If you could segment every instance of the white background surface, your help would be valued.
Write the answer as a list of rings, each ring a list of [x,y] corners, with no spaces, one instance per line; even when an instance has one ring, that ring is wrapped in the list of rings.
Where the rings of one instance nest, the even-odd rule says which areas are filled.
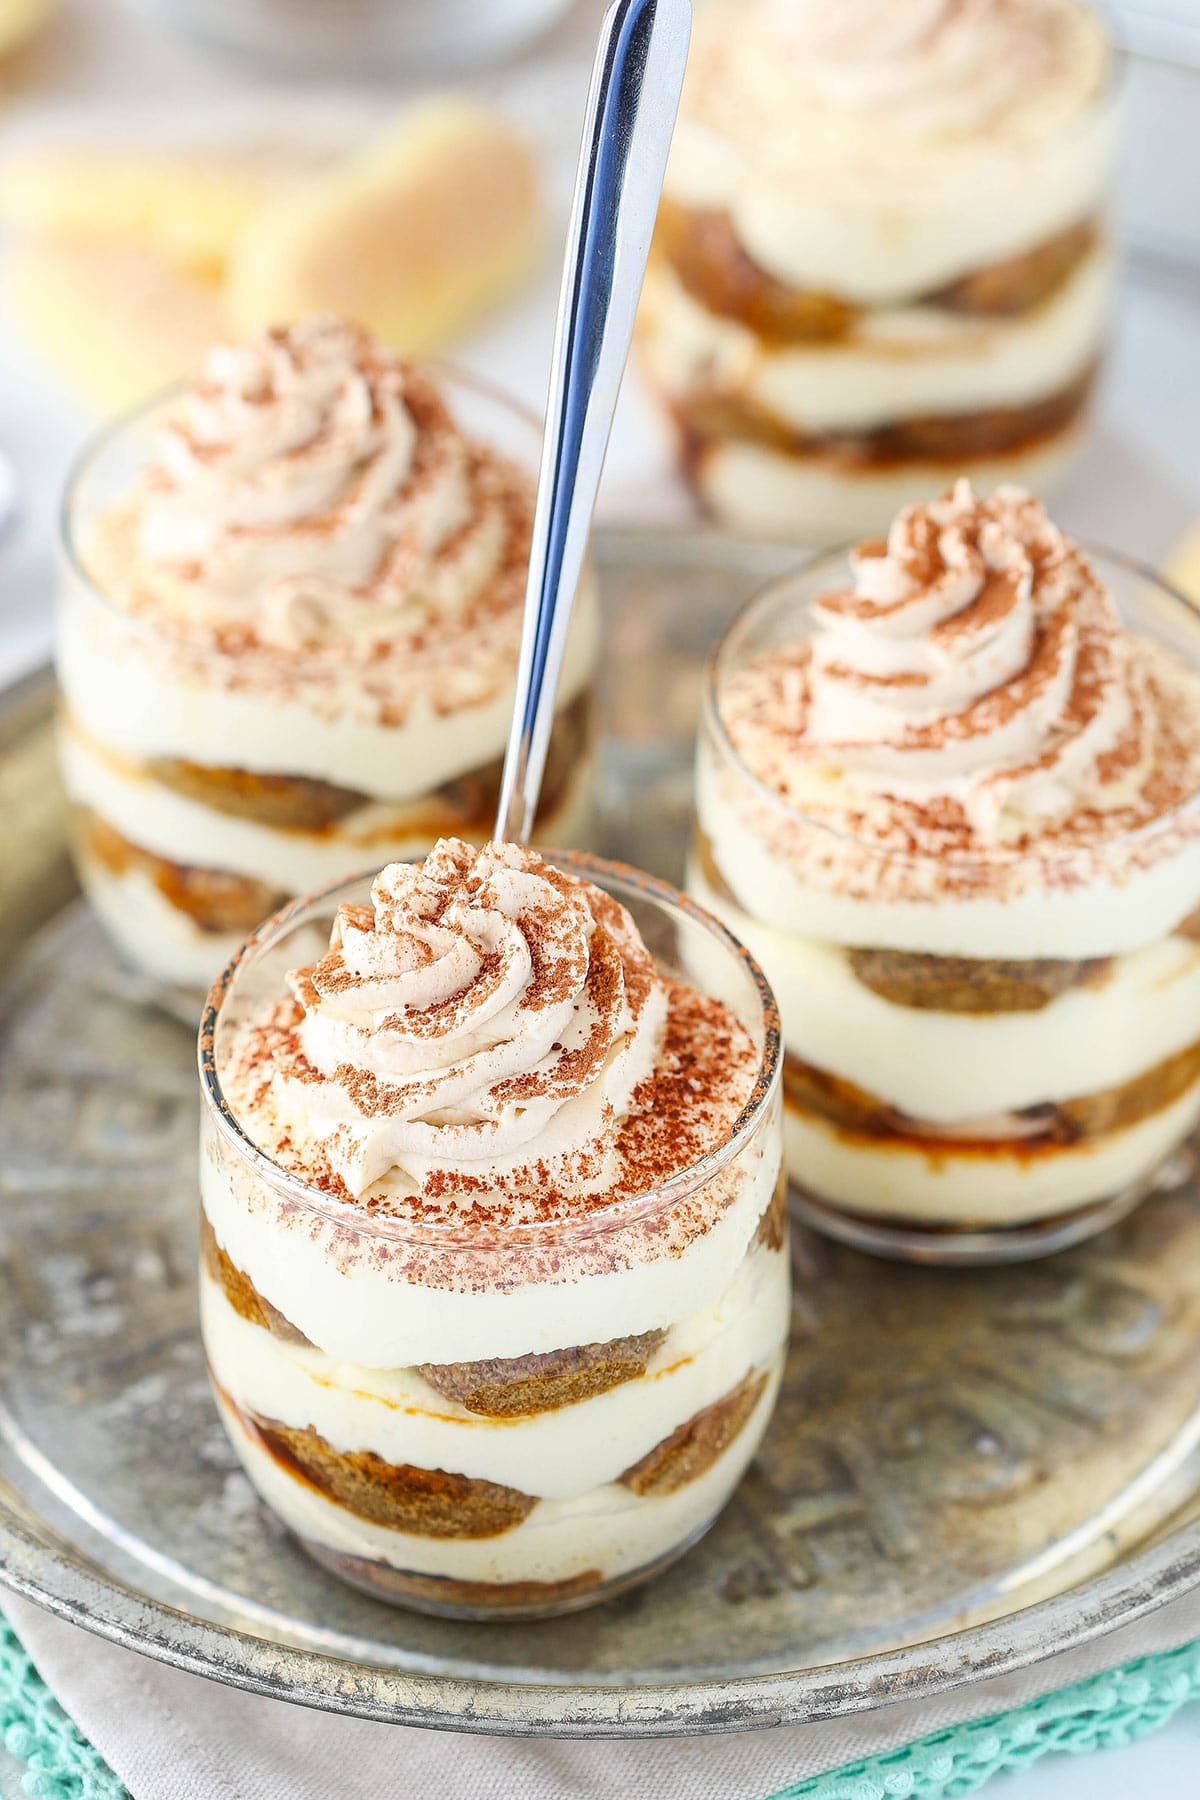
[[[1101,432],[1056,512],[1069,527],[1155,562],[1166,556],[1190,519],[1200,516],[1200,276],[1162,270],[1140,274],[1122,309],[1116,353],[1103,397]],[[165,117],[218,118],[231,111],[254,119],[270,106],[296,112],[297,96],[272,89],[264,98],[245,72],[192,52],[133,21],[115,0],[67,0],[62,19],[10,69],[0,136],[95,129],[151,130]],[[41,660],[47,651],[56,499],[65,469],[94,422],[30,358],[0,315],[0,444],[16,470],[19,509],[0,541],[0,682]],[[1149,65],[1134,71],[1129,99],[1137,146],[1130,187],[1134,224],[1144,244],[1175,248],[1195,198],[1195,173],[1200,157],[1200,79]],[[1195,1800],[1200,1793],[1200,1706],[1192,1706],[1145,1743],[1098,1758],[1051,1758],[1021,1776],[999,1778],[986,1790],[1003,1800]],[[512,104],[535,115],[538,132],[554,146],[552,183],[559,198],[568,190],[597,0],[581,0],[564,26],[508,86]],[[687,504],[666,467],[662,441],[631,381],[614,434],[602,505],[609,518],[682,516]],[[541,404],[558,274],[549,264],[536,292],[463,350],[461,358]],[[21,1792],[0,1752],[0,1796]],[[364,116],[377,113],[390,96],[379,89],[358,105]]]

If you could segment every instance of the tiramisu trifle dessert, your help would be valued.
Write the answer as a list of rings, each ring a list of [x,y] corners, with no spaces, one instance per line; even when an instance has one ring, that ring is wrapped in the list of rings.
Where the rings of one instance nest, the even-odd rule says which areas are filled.
[[[1128,564],[1087,552],[1053,526],[1037,499],[1007,486],[982,501],[964,480],[940,500],[902,510],[887,537],[812,564],[751,604],[714,655],[698,771],[698,817],[689,886],[759,957],[779,995],[785,1030],[785,1134],[790,1172],[804,1190],[806,1214],[860,1242],[942,1256],[1032,1254],[1082,1236],[1134,1204],[1200,1117],[1200,621],[1186,603]]]
[[[647,1576],[684,1551],[717,1516],[757,1447],[776,1399],[789,1321],[776,1018],[769,990],[741,947],[673,889],[595,859],[444,840],[426,858],[289,908],[255,937],[211,998],[200,1041],[204,1087],[202,1324],[212,1381],[232,1441],[261,1496],[323,1564],[379,1595],[445,1614],[528,1617],[582,1606]]]
[[[969,472],[980,486],[1015,480],[1042,491],[1077,446],[1106,326],[1113,272],[1103,215],[1111,183],[1116,124],[1112,49],[1096,11],[1080,0],[714,0],[700,10],[641,316],[642,369],[670,415],[686,474],[705,504],[737,526],[827,545],[885,527],[895,510]]]
[[[469,381],[407,365],[354,327],[322,317],[211,352],[200,378],[109,433],[84,460],[68,493],[66,561],[58,630],[63,762],[80,873],[96,908],[127,957],[157,979],[204,989],[247,933],[286,898],[395,858],[422,854],[444,833],[484,842],[492,831],[515,678],[538,452],[538,428],[521,410]],[[586,835],[590,784],[589,685],[595,653],[594,603],[584,592],[567,656],[538,829],[550,841],[571,844]]]

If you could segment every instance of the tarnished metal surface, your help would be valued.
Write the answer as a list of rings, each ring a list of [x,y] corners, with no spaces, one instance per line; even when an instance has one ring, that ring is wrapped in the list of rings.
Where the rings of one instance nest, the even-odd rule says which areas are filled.
[[[79,904],[62,907],[62,811],[47,776],[48,693],[44,685],[10,706],[0,734],[0,790],[23,796],[6,819],[6,860],[0,867],[0,940],[9,952],[0,1061],[0,1577],[71,1618],[189,1669],[334,1710],[487,1731],[646,1732],[719,1730],[847,1711],[998,1672],[1127,1620],[1200,1579],[1200,1529],[1188,1515],[1200,1465],[1200,1207],[1190,1178],[1104,1238],[1033,1269],[959,1273],[887,1265],[800,1234],[794,1344],[780,1410],[758,1462],[710,1538],[651,1587],[585,1614],[532,1625],[472,1626],[397,1612],[347,1589],[312,1565],[260,1508],[227,1446],[209,1399],[196,1335],[193,1279],[195,1084],[191,1033],[133,990]],[[610,633],[607,848],[676,876],[685,828],[697,658],[721,617],[771,566],[722,539],[620,536],[600,546]]]

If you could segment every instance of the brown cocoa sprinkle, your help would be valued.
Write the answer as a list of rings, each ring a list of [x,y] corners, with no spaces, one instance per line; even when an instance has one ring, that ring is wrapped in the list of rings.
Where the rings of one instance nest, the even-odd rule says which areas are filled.
[[[483,443],[462,435],[434,380],[362,337],[349,341],[348,361],[372,392],[375,417],[381,418],[383,393],[401,401],[416,427],[412,464],[395,499],[382,515],[383,554],[363,585],[337,590],[336,605],[320,609],[321,626],[282,637],[270,629],[265,609],[253,602],[224,600],[205,561],[163,564],[145,555],[139,528],[146,502],[171,493],[178,479],[161,464],[152,465],[123,499],[99,518],[85,551],[89,572],[114,605],[153,628],[154,638],[138,645],[139,653],[171,679],[295,702],[324,719],[352,716],[399,728],[419,709],[445,717],[495,700],[508,686],[517,651],[533,509],[533,484],[527,472]],[[369,453],[360,465],[349,464],[344,485],[326,510],[289,528],[296,539],[298,571],[308,566],[308,545],[334,536],[356,517],[376,459]],[[462,517],[431,550],[427,542],[423,499],[444,479],[462,485]],[[277,526],[228,526],[227,549],[280,533]],[[295,456],[318,454],[335,426],[331,418]],[[222,446],[192,446],[209,463],[223,454]]]
[[[456,1232],[468,1245],[476,1236],[492,1242],[496,1233],[559,1222],[573,1227],[645,1193],[692,1165],[723,1141],[752,1089],[758,1060],[747,1034],[720,1003],[678,982],[668,985],[666,1029],[656,1071],[635,1090],[629,1115],[612,1125],[611,1162],[605,1167],[603,1145],[579,1151],[569,1169],[537,1159],[508,1178],[500,1192],[487,1178],[460,1168],[433,1168],[414,1192],[377,1185],[352,1203],[369,1217],[394,1217],[421,1228]],[[275,1123],[277,1083],[322,1080],[303,1056],[294,1015],[284,1023],[281,1008],[247,1032],[226,1083],[230,1097],[257,1143],[311,1185],[348,1202],[354,1199],[329,1163],[330,1147],[298,1142]],[[694,1207],[681,1202],[666,1221],[645,1227],[647,1238],[662,1231],[661,1253],[669,1254],[672,1240],[681,1245],[737,1195],[738,1177],[710,1181]],[[426,1278],[431,1252],[417,1244],[411,1254]],[[402,1260],[406,1247],[397,1240],[388,1256]],[[367,1104],[374,1096],[370,1076],[362,1080]],[[598,1239],[595,1253],[602,1260],[606,1252]]]
[[[816,618],[850,615],[865,623],[937,588],[952,560],[943,561],[942,529],[955,536],[963,557],[978,556],[980,587],[974,599],[932,629],[932,640],[944,647],[967,634],[986,633],[1014,606],[1028,576],[1032,619],[1029,652],[1021,669],[961,707],[932,718],[898,719],[892,743],[898,755],[987,740],[1021,714],[1055,702],[1034,753],[1025,763],[982,764],[974,779],[978,805],[969,808],[952,794],[889,793],[883,780],[861,795],[851,779],[830,785],[831,800],[813,799],[812,770],[844,771],[853,756],[869,762],[870,746],[820,739],[811,729],[813,689],[818,678],[879,692],[922,684],[923,676],[872,677],[838,663],[814,669],[811,636],[772,649],[727,679],[721,701],[722,719],[736,753],[761,782],[798,808],[793,816],[747,793],[739,796],[748,827],[801,879],[848,895],[886,901],[964,896],[1006,899],[1032,886],[1070,889],[1127,879],[1130,873],[1176,854],[1200,834],[1200,684],[1177,658],[1124,628],[1111,599],[1085,555],[1050,525],[1036,500],[1004,490],[986,502],[956,495],[949,514],[914,507],[900,516],[888,548],[914,585],[899,600],[875,601],[851,591],[824,595],[815,605]],[[1053,784],[1065,753],[1113,712],[1118,707],[1113,738],[1094,752],[1082,797],[1059,814],[1034,817],[1022,831],[1015,808],[1000,835],[986,821],[1003,811],[1010,787],[1042,774]],[[996,570],[987,561],[988,534],[1005,533],[1016,560]],[[832,826],[838,841],[813,827]],[[861,553],[879,555],[877,542]]]
[[[554,872],[564,908],[531,906],[518,921],[530,947],[530,990],[539,1001],[548,987],[589,1023],[523,1075],[499,1079],[478,1102],[472,1121],[486,1133],[488,1121],[536,1100],[559,1104],[591,1089],[624,1035],[642,1030],[654,1067],[634,1089],[623,1117],[603,1098],[587,1136],[544,1157],[535,1137],[523,1164],[505,1164],[499,1176],[477,1163],[429,1158],[418,1179],[395,1170],[354,1198],[341,1175],[361,1154],[366,1120],[401,1115],[439,1126],[437,1075],[385,1080],[374,1069],[347,1062],[318,1070],[304,1053],[306,1010],[321,1005],[331,959],[335,976],[346,972],[336,948],[317,967],[291,975],[292,995],[243,1031],[224,1082],[232,1105],[254,1141],[290,1171],[378,1226],[394,1221],[401,1229],[360,1236],[349,1217],[277,1213],[282,1222],[321,1237],[338,1267],[364,1260],[432,1286],[497,1288],[676,1255],[729,1207],[758,1168],[758,1157],[716,1173],[688,1197],[608,1224],[612,1210],[646,1198],[724,1144],[753,1090],[760,1060],[747,1032],[719,1001],[659,976],[625,910],[590,885]],[[486,908],[498,899],[489,884],[501,864],[541,866],[533,853],[500,847],[478,853],[450,842],[427,858],[413,904],[427,921],[443,916],[454,894]],[[376,885],[370,930],[404,932],[410,888],[383,875]],[[340,1089],[335,1106],[318,1106],[319,1127],[305,1123],[321,1087]],[[415,1038],[430,1020],[406,1016],[393,1022]],[[573,969],[572,986],[560,987],[555,960]]]

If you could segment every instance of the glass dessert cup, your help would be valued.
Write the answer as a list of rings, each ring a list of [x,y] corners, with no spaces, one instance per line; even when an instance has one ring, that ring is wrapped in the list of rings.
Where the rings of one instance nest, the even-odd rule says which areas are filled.
[[[1120,1219],[1157,1187],[1173,1186],[1190,1164],[1189,1138],[1200,1114],[1200,797],[1085,857],[1062,855],[1037,882],[1017,850],[997,895],[995,866],[971,855],[919,857],[851,836],[794,808],[747,765],[726,730],[722,704],[736,675],[773,648],[809,635],[812,602],[851,579],[846,552],[835,552],[770,585],[736,617],[710,657],[697,763],[697,800],[687,888],[759,958],[777,992],[784,1026],[784,1142],[796,1214],[823,1233],[872,1252],[928,1263],[993,1263],[1038,1257],[1079,1242]],[[1085,547],[1088,559],[1112,594],[1124,625],[1200,669],[1200,620],[1184,599],[1129,559]]]
[[[963,22],[934,25],[926,64],[907,41],[902,7],[885,0],[848,26],[870,49],[862,68],[846,42],[823,64],[824,43],[772,38],[784,9],[714,5],[698,26],[638,323],[641,369],[668,422],[683,476],[707,511],[740,530],[822,547],[883,529],[897,510],[967,473],[981,490],[1008,481],[1048,494],[1069,470],[1086,436],[1091,397],[1109,334],[1115,267],[1108,217],[1121,115],[1120,79],[1112,55],[1098,88],[1024,140],[1017,115],[1034,101],[1014,85],[1005,109],[990,92],[978,124],[938,138],[938,111],[969,105],[973,79],[1015,61],[1005,43],[972,66],[937,61],[937,34]],[[814,38],[837,38],[822,9],[814,9]],[[914,123],[926,106],[935,118],[927,141]],[[1046,10],[1095,17],[1086,4]],[[826,108],[822,75],[842,103]],[[868,100],[853,98],[860,75]]]
[[[64,501],[56,631],[60,705],[60,759],[71,808],[71,843],[78,875],[93,907],[129,964],[157,983],[183,991],[189,1013],[246,934],[285,901],[369,865],[421,855],[441,834],[483,843],[493,832],[512,687],[473,700],[469,683],[461,707],[416,718],[369,711],[363,699],[370,672],[340,712],[325,705],[317,669],[306,688],[272,692],[237,639],[204,650],[168,629],[161,618],[134,615],[91,570],[97,525],[113,519],[152,458],[161,429],[184,390],[177,387],[106,430],[84,453],[69,480]],[[589,581],[581,600],[549,753],[537,833],[567,846],[586,843],[591,832],[595,750],[591,681],[595,657],[594,595]],[[531,484],[540,452],[540,423],[506,396],[469,376],[437,367],[431,371],[459,426],[530,472]]]
[[[641,1582],[680,1556],[715,1521],[756,1450],[774,1407],[791,1315],[780,1106],[781,1051],[776,1007],[760,970],[725,931],[675,890],[640,873],[579,853],[549,852],[553,865],[593,883],[628,909],[660,971],[721,1002],[749,1032],[757,1064],[748,1098],[731,1130],[701,1159],[645,1191],[578,1215],[494,1226],[484,1213],[446,1228],[402,1221],[304,1182],[254,1144],[232,1110],[225,1085],[240,1032],[284,994],[284,972],[322,953],[337,906],[369,895],[368,877],[291,904],[254,935],[212,990],[201,1031],[202,1330],[216,1399],[233,1444],[259,1494],[318,1561],[373,1595],[440,1615],[476,1619],[542,1617],[587,1606]]]

